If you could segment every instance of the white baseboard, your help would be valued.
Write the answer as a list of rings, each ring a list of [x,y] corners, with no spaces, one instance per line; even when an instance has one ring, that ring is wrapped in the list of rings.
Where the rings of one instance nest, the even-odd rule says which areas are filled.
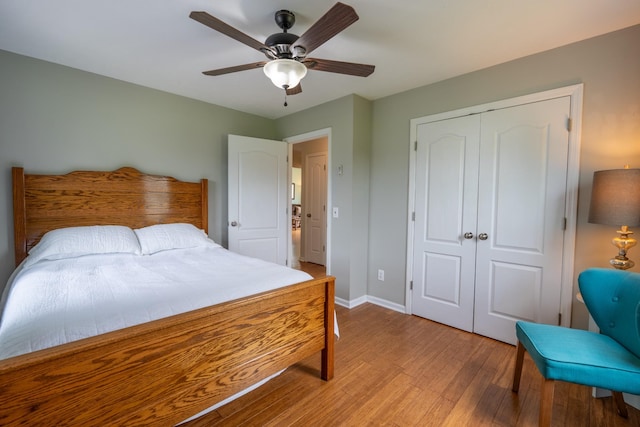
[[[340,298],[336,297],[335,302],[336,304],[346,308],[351,309],[360,305],[366,302],[366,296],[353,300],[347,300]]]
[[[347,300],[340,298],[336,297],[334,302],[338,305],[351,309],[356,307],[367,302],[386,308],[405,314],[406,314],[405,306],[399,304],[375,297],[366,295],[353,300]]]
[[[632,395],[625,393],[624,394],[624,399],[627,404],[637,409],[640,409],[640,395]]]
[[[392,310],[405,314],[406,314],[406,310],[405,306],[379,298],[371,296],[367,296],[367,302]]]
[[[623,393],[623,397],[626,404],[635,408],[636,409],[640,409],[640,395],[634,395]],[[609,397],[612,395],[610,390],[603,389],[594,387],[592,389],[592,396],[595,398],[600,398]]]

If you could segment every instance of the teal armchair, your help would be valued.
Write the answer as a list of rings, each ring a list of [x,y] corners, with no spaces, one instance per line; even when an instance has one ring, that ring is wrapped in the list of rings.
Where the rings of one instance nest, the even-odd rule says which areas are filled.
[[[516,322],[516,333],[518,341],[512,391],[518,392],[525,350],[529,354],[542,375],[539,421],[540,426],[550,426],[555,380],[612,390],[619,415],[627,417],[627,410],[621,393],[640,394],[640,274],[621,270],[592,268],[581,273],[578,280],[580,291],[589,312],[600,329],[600,333],[523,321]]]

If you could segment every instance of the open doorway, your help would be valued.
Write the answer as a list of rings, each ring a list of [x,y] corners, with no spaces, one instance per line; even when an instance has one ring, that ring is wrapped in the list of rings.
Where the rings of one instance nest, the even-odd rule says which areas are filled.
[[[327,251],[328,167],[328,136],[322,136],[315,138],[298,142],[292,144],[291,179],[292,183],[291,192],[292,203],[291,208],[292,217],[291,232],[291,267],[305,271],[315,277],[324,276],[327,272]]]

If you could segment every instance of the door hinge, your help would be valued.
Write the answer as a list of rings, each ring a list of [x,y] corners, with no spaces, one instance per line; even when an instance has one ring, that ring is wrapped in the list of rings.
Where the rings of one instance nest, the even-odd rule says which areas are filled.
[[[410,281],[410,290],[413,290],[413,281]]]
[[[325,163],[323,166],[323,170],[326,171],[327,169],[327,167]]]
[[[417,142],[418,144],[417,140],[415,141],[414,142],[414,151],[417,151]]]
[[[565,216],[563,220],[563,225],[562,229],[565,230],[567,229],[567,219]]]
[[[560,313],[558,313],[558,325],[559,327],[562,323],[562,314]]]
[[[566,123],[566,127],[567,131],[571,132],[572,128],[572,119],[569,117],[568,116]]]
[[[415,222],[415,212],[416,211],[412,212],[412,218],[411,216],[412,220],[413,221]]]
[[[325,251],[325,245],[323,245],[323,249],[322,249],[324,253]]]

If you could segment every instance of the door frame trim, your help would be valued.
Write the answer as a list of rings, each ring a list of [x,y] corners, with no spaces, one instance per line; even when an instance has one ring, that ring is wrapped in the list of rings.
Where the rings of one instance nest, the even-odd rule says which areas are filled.
[[[578,190],[579,180],[583,87],[583,83],[564,87],[445,112],[416,118],[410,120],[408,209],[407,214],[407,256],[405,292],[405,310],[406,314],[412,314],[412,296],[411,291],[413,264],[413,241],[415,234],[413,215],[415,207],[416,151],[414,147],[417,142],[417,127],[423,124],[500,109],[562,97],[570,96],[570,112],[571,126],[569,132],[569,144],[567,178],[567,189],[565,203],[565,216],[567,220],[566,229],[564,233],[564,242],[561,284],[560,309],[562,326],[570,326],[573,297],[573,288],[575,245],[577,224]]]
[[[293,149],[292,144],[304,142],[325,137],[327,138],[327,178],[326,223],[326,233],[325,238],[326,242],[325,261],[325,268],[327,276],[331,274],[331,227],[330,206],[332,206],[332,174],[328,172],[332,170],[332,128],[323,128],[318,130],[283,138],[283,141],[289,143],[289,148],[288,155],[290,160],[288,170],[288,188],[290,188],[292,180],[291,173],[291,166],[293,158]],[[289,237],[289,257],[292,257],[292,248],[291,237]],[[289,209],[288,223],[291,224],[291,213]]]

